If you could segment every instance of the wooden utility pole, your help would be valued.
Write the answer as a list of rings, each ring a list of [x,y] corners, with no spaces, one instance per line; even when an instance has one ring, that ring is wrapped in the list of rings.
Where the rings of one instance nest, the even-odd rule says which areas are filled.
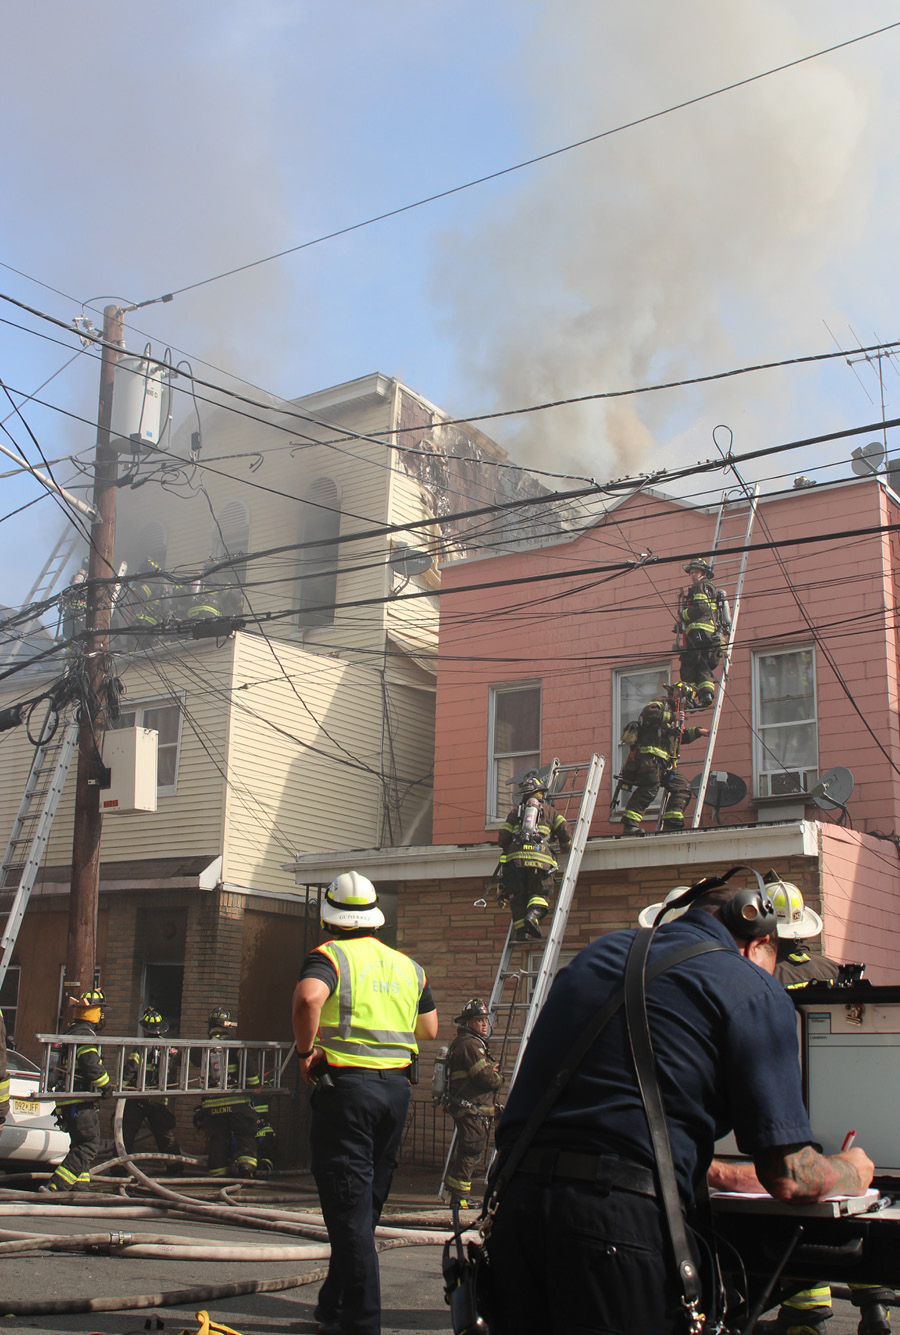
[[[86,599],[84,667],[85,694],[91,708],[82,708],[79,736],[65,983],[69,995],[92,987],[95,970],[101,824],[99,777],[101,745],[105,722],[103,683],[108,669],[109,631],[110,626],[118,466],[118,453],[110,446],[110,434],[115,366],[120,356],[124,337],[124,310],[112,304],[104,309],[103,336],[93,503],[98,515],[91,532]]]

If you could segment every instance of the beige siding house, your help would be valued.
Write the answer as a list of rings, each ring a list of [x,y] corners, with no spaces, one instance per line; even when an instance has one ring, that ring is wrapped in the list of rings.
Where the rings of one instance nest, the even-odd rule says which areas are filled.
[[[396,380],[377,374],[293,401],[276,401],[242,389],[242,398],[192,411],[163,452],[148,456],[118,493],[116,567],[126,566],[114,616],[112,672],[122,683],[119,725],[152,728],[159,734],[157,811],[104,816],[96,953],[113,1032],[132,1033],[143,1005],[156,1004],[181,1034],[202,1034],[209,1009],[224,1004],[239,1012],[239,1037],[287,1038],[291,993],[301,955],[315,941],[319,887],[297,886],[291,866],[299,853],[430,844],[439,564],[467,552],[466,526],[454,513],[543,491],[534,480],[511,469],[483,468],[505,455],[477,430],[456,424]],[[1,1001],[23,1050],[56,1025],[65,950],[74,794],[73,764]],[[0,832],[11,827],[34,751],[23,727],[5,735],[0,750]],[[32,697],[73,669],[79,649],[60,640],[58,654],[6,678],[0,686],[0,707]],[[344,852],[329,872],[345,870]]]

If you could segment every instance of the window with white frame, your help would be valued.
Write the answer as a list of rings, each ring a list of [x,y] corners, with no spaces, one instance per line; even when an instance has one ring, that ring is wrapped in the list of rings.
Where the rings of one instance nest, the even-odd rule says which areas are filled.
[[[8,967],[0,992],[0,1006],[5,1024],[7,1038],[10,1042],[15,1039],[21,967],[17,964]]]
[[[307,492],[302,533],[304,545],[298,555],[298,629],[304,629],[334,625],[337,590],[341,514],[340,495],[335,481],[328,477],[320,477],[313,482]]]
[[[624,669],[613,673],[613,721],[612,752],[615,757],[615,764],[611,778],[613,792],[630,748],[620,740],[622,731],[629,722],[637,720],[644,706],[652,700],[658,698],[669,678],[669,668],[666,663],[648,667]],[[627,804],[631,792],[622,790],[619,794],[615,810],[621,811]],[[650,809],[657,809],[660,799],[659,794]]]
[[[759,798],[809,791],[818,779],[817,721],[814,648],[807,647],[798,649],[762,651],[753,655],[754,792]]]
[[[490,694],[488,799],[488,821],[501,821],[513,804],[514,793],[507,781],[522,772],[540,765],[541,685],[533,682],[521,685],[492,688]]]
[[[129,708],[121,711],[119,718],[109,726],[117,729],[139,727],[155,730],[158,734],[157,785],[158,796],[174,795],[177,790],[177,780],[182,718],[182,700],[167,698],[141,701],[130,704]]]

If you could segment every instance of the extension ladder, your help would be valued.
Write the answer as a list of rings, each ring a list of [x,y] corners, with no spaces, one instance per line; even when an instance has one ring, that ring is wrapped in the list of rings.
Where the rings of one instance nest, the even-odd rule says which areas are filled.
[[[70,526],[66,525],[23,603],[23,607],[27,608],[34,604],[40,605],[51,596],[75,553],[84,542],[83,534]],[[24,622],[8,651],[2,654],[4,664],[11,663],[29,644],[29,634],[45,630],[40,618],[44,609],[40,606],[35,615]]]
[[[503,1017],[504,1030],[499,1062],[507,1092],[515,1080],[527,1043],[555,976],[582,859],[599,792],[605,760],[595,753],[587,764],[565,765],[553,764],[550,797],[556,802],[563,797],[582,797],[566,865],[549,928],[542,946],[536,942],[541,957],[532,963],[527,960],[524,968],[515,966],[512,958],[514,951],[527,952],[529,943],[515,943],[513,925],[510,921],[488,1005],[491,1017]],[[441,1189],[443,1193],[449,1163],[455,1146],[456,1132],[455,1127],[442,1174]],[[588,773],[581,793],[574,787],[577,776],[586,769]],[[572,788],[567,794],[565,788],[571,775]]]
[[[724,492],[717,518],[713,542],[713,555],[715,559],[716,586],[727,588],[730,578],[735,581],[730,625],[727,643],[723,651],[721,673],[717,688],[701,780],[695,799],[692,828],[699,828],[711,769],[722,709],[726,692],[739,616],[742,591],[749,557],[749,545],[757,513],[759,494],[759,483],[751,490],[740,480],[740,497],[733,492]],[[740,544],[743,549],[740,553],[733,553],[718,559],[715,554],[722,549]],[[719,577],[722,570],[727,573],[724,580]]]
[[[11,873],[19,867],[19,878],[0,933],[0,988],[5,979],[25,912],[47,845],[53,821],[77,745],[79,725],[76,715],[66,720],[58,719],[53,707],[48,707],[18,811],[0,868],[0,916],[2,916]],[[57,725],[52,734],[44,740],[52,719],[57,719]]]

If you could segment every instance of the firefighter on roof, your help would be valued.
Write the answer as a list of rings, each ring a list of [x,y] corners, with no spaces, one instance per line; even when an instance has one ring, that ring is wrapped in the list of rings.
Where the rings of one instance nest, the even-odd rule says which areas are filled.
[[[472,998],[466,1002],[461,1014],[456,1017],[457,1035],[450,1046],[445,1059],[448,1076],[444,1107],[454,1119],[456,1137],[445,1183],[451,1201],[466,1209],[472,1188],[472,1175],[484,1153],[495,1110],[495,1095],[502,1082],[499,1067],[493,1060],[487,1041],[490,1030],[488,1007],[482,999]]]
[[[47,1183],[38,1188],[41,1192],[86,1190],[90,1187],[89,1169],[97,1154],[101,1141],[100,1120],[97,1100],[73,1098],[67,1090],[69,1070],[74,1062],[74,1075],[71,1093],[94,1092],[105,1098],[112,1094],[109,1075],[104,1066],[94,1039],[103,1022],[104,994],[100,988],[94,988],[69,999],[75,1017],[64,1032],[87,1040],[76,1044],[64,1044],[58,1068],[57,1087],[61,1091],[56,1100],[55,1113],[58,1126],[70,1136],[70,1149]]]
[[[714,675],[721,661],[723,642],[723,605],[718,591],[712,582],[713,568],[706,560],[698,557],[691,560],[684,568],[690,578],[690,586],[681,592],[679,602],[679,625],[684,645],[680,658],[681,683],[691,688],[693,707],[706,707],[713,703],[716,685]]]
[[[517,942],[541,937],[540,923],[549,910],[549,894],[552,887],[552,875],[558,865],[550,845],[553,840],[563,852],[569,849],[571,840],[565,818],[556,811],[547,794],[547,783],[531,771],[520,783],[520,805],[509,812],[499,832],[498,841],[502,850],[500,861],[500,898],[509,903]]]
[[[684,828],[684,812],[690,797],[690,785],[677,769],[680,745],[708,735],[708,728],[684,726],[684,692],[680,685],[665,687],[665,692],[644,706],[637,722],[636,754],[633,773],[629,780],[634,785],[628,804],[622,814],[623,835],[644,835],[641,825],[643,815],[662,787],[667,788],[668,798],[663,823],[663,831],[676,831]]]

